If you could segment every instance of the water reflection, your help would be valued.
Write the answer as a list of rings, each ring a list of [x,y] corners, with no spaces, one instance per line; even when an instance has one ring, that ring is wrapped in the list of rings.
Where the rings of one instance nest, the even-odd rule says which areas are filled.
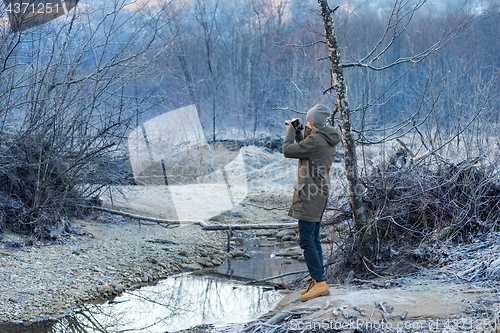
[[[262,239],[248,239],[241,247],[251,256],[251,260],[227,260],[220,266],[213,269],[211,271],[230,277],[236,277],[257,280],[290,272],[303,270],[307,269],[305,262],[299,262],[288,257],[281,257],[276,255],[286,249],[292,247],[297,247],[297,244],[286,246],[281,243],[272,242]],[[284,280],[293,280],[297,278],[297,274],[279,279],[275,279],[269,282],[280,283]]]
[[[243,286],[230,281],[210,278],[200,278],[188,275],[182,275],[164,280],[153,286],[148,286],[134,291],[128,292],[108,303],[96,305],[87,305],[85,310],[70,316],[65,317],[48,327],[45,321],[44,326],[18,327],[10,332],[45,332],[49,333],[84,332],[104,332],[108,333],[123,332],[171,332],[205,323],[225,324],[230,323],[246,322],[254,319],[272,309],[281,298],[278,293],[254,286]]]
[[[226,323],[241,323],[250,321],[272,309],[281,298],[278,293],[256,286],[244,286],[233,281],[210,278],[205,275],[198,277],[190,275],[179,275],[159,282],[155,285],[128,292],[110,302],[104,304],[86,305],[83,311],[62,318],[55,322],[40,322],[30,326],[6,324],[0,324],[0,333],[64,333],[69,332],[90,333],[145,332],[150,333],[171,332],[205,323],[216,323],[222,325]],[[240,247],[251,256],[251,260],[227,260],[220,266],[209,271],[205,270],[205,274],[215,273],[227,277],[249,279],[260,279],[306,268],[305,264],[292,259],[276,256],[277,253],[291,247],[296,247],[296,244],[284,246],[262,239],[248,239]],[[294,275],[282,279],[295,279],[298,276]],[[275,279],[273,283],[282,283],[281,279]]]

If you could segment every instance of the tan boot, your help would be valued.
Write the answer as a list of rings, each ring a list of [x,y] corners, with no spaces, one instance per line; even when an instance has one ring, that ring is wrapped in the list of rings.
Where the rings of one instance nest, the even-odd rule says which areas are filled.
[[[319,296],[324,296],[330,294],[330,292],[328,286],[325,281],[319,282],[314,281],[311,288],[304,294],[300,296],[300,300],[302,301],[306,301]]]
[[[312,280],[306,289],[305,289],[301,291],[301,295],[303,295],[309,291],[312,287],[315,282],[316,282],[313,278]]]

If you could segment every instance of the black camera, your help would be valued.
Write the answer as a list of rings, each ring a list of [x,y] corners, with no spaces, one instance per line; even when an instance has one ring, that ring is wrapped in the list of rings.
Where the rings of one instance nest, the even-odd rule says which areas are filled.
[[[292,126],[296,129],[298,129],[299,125],[299,119],[295,118],[293,118],[292,120],[291,118],[291,122],[290,120]],[[285,125],[288,125],[289,123],[289,121],[287,121],[286,120]]]

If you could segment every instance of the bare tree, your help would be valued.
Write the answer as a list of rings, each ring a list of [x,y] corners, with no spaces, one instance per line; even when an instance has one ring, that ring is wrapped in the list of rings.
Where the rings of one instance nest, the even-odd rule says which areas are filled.
[[[122,176],[112,162],[120,160],[121,142],[134,117],[159,102],[152,96],[141,96],[148,99],[139,109],[129,111],[127,105],[134,103],[132,84],[152,73],[157,58],[163,54],[171,41],[162,41],[157,38],[157,32],[165,22],[159,20],[160,13],[169,10],[168,2],[152,11],[148,4],[132,9],[127,1],[117,0],[98,9],[79,5],[69,14],[51,22],[5,36],[1,51],[3,68],[0,72],[0,114],[1,118],[0,173],[0,207],[19,231],[34,232],[43,237],[43,227],[59,222],[59,217],[86,209],[87,200],[96,195],[100,187]]]
[[[353,133],[351,117],[352,111],[349,106],[343,69],[352,67],[365,68],[375,71],[385,71],[402,64],[417,64],[439,50],[451,40],[453,40],[470,21],[466,20],[460,21],[450,29],[445,30],[439,38],[429,46],[408,56],[399,56],[381,64],[380,59],[388,55],[391,50],[407,29],[413,17],[426,1],[422,0],[414,2],[396,0],[388,19],[386,27],[380,38],[374,42],[373,47],[369,48],[365,55],[346,63],[342,62],[339,44],[338,44],[334,22],[334,14],[337,8],[331,10],[326,0],[318,0],[323,20],[329,54],[327,58],[331,64],[332,86],[327,91],[335,90],[337,101],[336,110],[339,114],[343,140],[347,186],[352,214],[356,227],[355,242],[354,246],[357,250],[357,263],[359,267],[366,265],[365,258],[370,258],[373,252],[371,241],[371,236],[370,224],[367,218],[363,197],[364,187],[360,182],[357,162],[356,145]],[[393,135],[399,131],[395,130],[389,136]]]

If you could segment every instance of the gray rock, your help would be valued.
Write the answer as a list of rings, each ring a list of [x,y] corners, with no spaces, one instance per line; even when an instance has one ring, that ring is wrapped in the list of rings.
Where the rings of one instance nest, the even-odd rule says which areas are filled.
[[[294,236],[296,235],[296,231],[292,229],[286,229],[284,230],[279,231],[277,235],[276,236],[277,239],[281,239],[285,236],[291,235],[289,236]]]
[[[209,256],[211,261],[213,264],[218,266],[219,265],[223,263],[224,261],[224,259],[219,256],[215,255],[216,254],[212,254]]]
[[[231,238],[231,241],[234,241],[236,243],[244,243],[244,238],[238,237],[235,237]]]
[[[119,283],[115,281],[114,281],[110,283],[110,287],[116,292],[121,292],[124,288],[125,290],[125,287]]]
[[[233,259],[248,259],[252,258],[241,249],[237,249],[229,253],[229,256]]]
[[[181,266],[183,269],[191,271],[199,270],[202,268],[198,265],[196,264],[181,264]]]
[[[211,260],[203,258],[201,258],[197,260],[197,263],[205,267],[207,267],[211,268],[215,266],[212,262]]]
[[[292,241],[296,238],[294,236],[290,235],[286,235],[282,237],[281,240],[281,241],[285,242],[286,241]]]
[[[283,251],[278,252],[276,255],[279,256],[288,257],[297,256],[297,257],[302,255],[303,253],[302,249],[301,249],[298,247],[293,247],[295,248],[290,248]]]
[[[234,250],[230,253],[234,256],[239,256],[244,254],[245,253],[243,249],[238,249]]]
[[[274,237],[276,233],[275,231],[264,231],[262,232],[258,235],[265,237]]]

